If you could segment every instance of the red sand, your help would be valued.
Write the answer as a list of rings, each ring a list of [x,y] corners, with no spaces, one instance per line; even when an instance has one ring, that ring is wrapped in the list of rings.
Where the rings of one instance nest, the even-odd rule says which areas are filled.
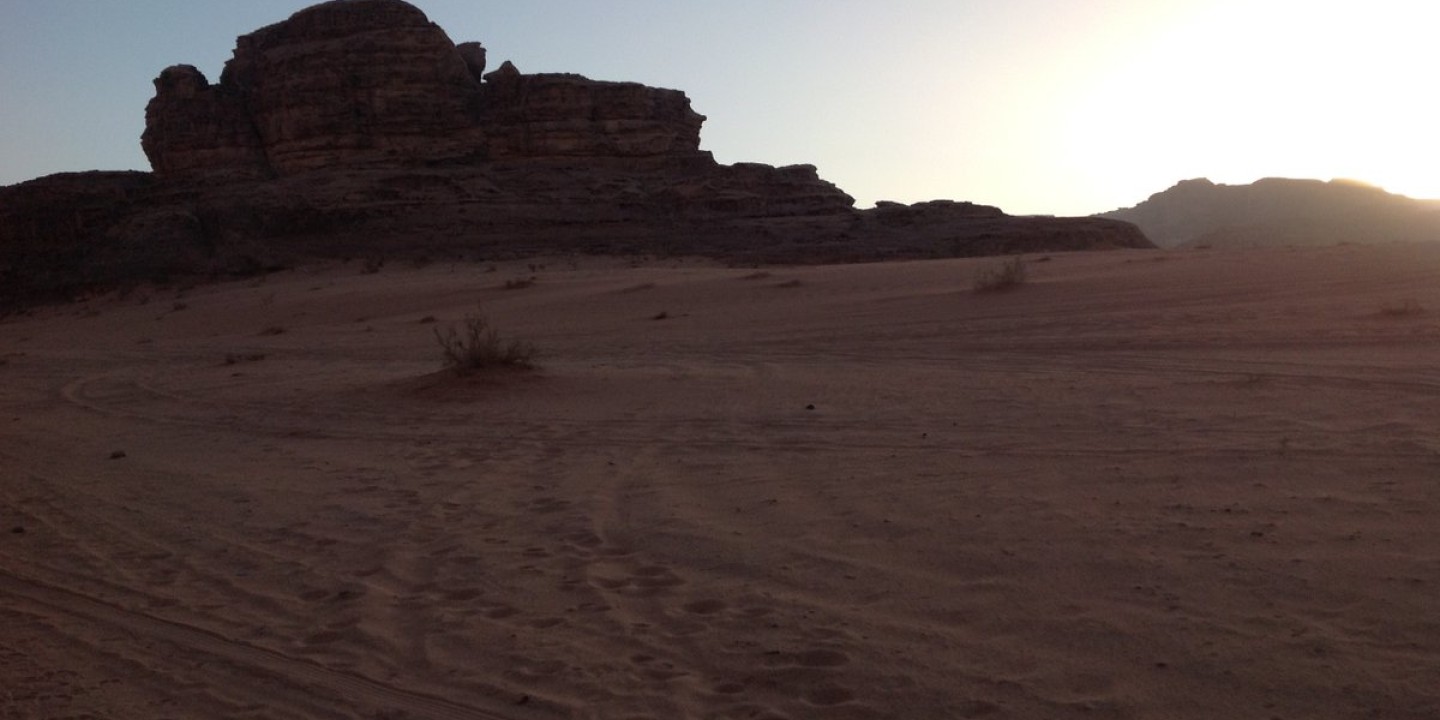
[[[1292,250],[1091,253],[1030,260],[1030,282],[1011,293],[970,293],[973,275],[995,259],[747,271],[680,262],[629,268],[610,260],[550,261],[544,269],[439,265],[362,275],[355,266],[52,308],[0,324],[0,717],[255,718],[1415,718],[1440,716],[1440,247],[1392,246]],[[458,380],[440,373],[434,332],[482,302],[494,324],[541,347],[543,370]],[[535,274],[534,287],[504,291],[504,281]]]

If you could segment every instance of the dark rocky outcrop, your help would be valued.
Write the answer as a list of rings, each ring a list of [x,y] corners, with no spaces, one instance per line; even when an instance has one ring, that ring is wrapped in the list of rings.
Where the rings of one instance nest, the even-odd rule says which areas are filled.
[[[309,257],[408,254],[502,257],[551,252],[688,253],[755,262],[806,262],[987,254],[1035,250],[1151,246],[1132,224],[1094,219],[1014,218],[992,208],[945,201],[857,210],[851,197],[806,166],[722,165],[700,147],[701,116],[683,92],[561,74],[525,74],[507,61],[488,73],[485,49],[477,43],[455,44],[419,10],[400,0],[334,0],[302,10],[287,20],[242,36],[216,84],[190,65],[169,67],[156,79],[142,144],[155,172],[61,175],[0,189],[0,303],[12,304],[76,290],[184,273],[245,272]]]
[[[142,146],[158,176],[175,179],[209,177],[230,181],[261,180],[272,176],[262,140],[245,106],[245,99],[238,93],[210,85],[199,69],[186,65],[167,67],[155,81],[156,95],[146,108],[146,129],[142,137]]]
[[[483,144],[483,135],[473,121],[481,90],[470,68],[446,34],[415,7],[392,0],[350,0],[325,3],[300,11],[287,20],[240,37],[216,87],[205,86],[203,76],[177,67],[166,70],[156,82],[157,92],[148,109],[143,145],[157,174],[166,179],[196,179],[196,175],[219,174],[225,177],[287,176],[310,170],[402,158],[420,160],[463,154]],[[257,155],[230,152],[235,134],[209,131],[203,120],[208,114],[221,129],[242,128],[263,152]]]
[[[1327,182],[1317,180],[1268,178],[1246,185],[1219,185],[1203,178],[1183,181],[1135,206],[1097,216],[1131,222],[1140,227],[1151,240],[1163,247],[1195,246],[1328,245],[1346,242],[1421,241],[1440,240],[1440,202],[1415,200],[1360,183],[1338,180]]]

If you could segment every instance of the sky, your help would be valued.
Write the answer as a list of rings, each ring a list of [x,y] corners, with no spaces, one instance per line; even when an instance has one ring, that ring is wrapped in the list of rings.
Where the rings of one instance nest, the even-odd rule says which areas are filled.
[[[878,200],[912,202],[944,198],[996,205],[1013,214],[1086,215],[1135,204],[1185,178],[1206,177],[1221,183],[1247,183],[1265,176],[1360,180],[1417,198],[1440,198],[1440,41],[1440,3],[1405,0],[885,0],[412,0],[457,43],[476,39],[486,45],[491,68],[509,58],[523,72],[567,72],[683,90],[706,117],[701,145],[723,163],[812,164],[866,208]],[[0,186],[60,171],[150,169],[138,143],[154,77],[169,64],[193,64],[215,82],[239,35],[278,21],[312,2],[297,0],[0,0]]]

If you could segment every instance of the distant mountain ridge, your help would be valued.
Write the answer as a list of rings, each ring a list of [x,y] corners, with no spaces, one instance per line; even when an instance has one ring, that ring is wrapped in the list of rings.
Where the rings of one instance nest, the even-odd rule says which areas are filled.
[[[1267,178],[1243,185],[1217,184],[1205,178],[1185,180],[1135,206],[1098,214],[1094,217],[1122,220],[1136,224],[1152,242],[1162,247],[1198,246],[1313,245],[1399,241],[1440,241],[1440,200],[1417,200],[1356,181]]]

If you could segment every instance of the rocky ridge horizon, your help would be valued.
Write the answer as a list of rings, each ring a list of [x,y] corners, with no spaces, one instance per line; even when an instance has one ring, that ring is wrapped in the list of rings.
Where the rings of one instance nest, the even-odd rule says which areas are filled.
[[[1376,186],[1353,180],[1322,180],[1269,177],[1245,184],[1217,184],[1205,178],[1184,180],[1134,206],[1101,213],[1094,216],[1135,223],[1159,247],[1246,247],[1270,245],[1330,245],[1349,242],[1440,241],[1440,200],[1422,200],[1388,192]]]
[[[701,255],[739,263],[814,263],[1153,246],[1133,224],[1098,218],[1012,217],[994,207],[944,200],[907,205],[883,202],[865,211],[811,165],[720,164],[699,145],[704,116],[694,111],[684,92],[560,73],[526,74],[507,61],[489,73],[483,45],[454,42],[418,8],[402,0],[330,0],[240,37],[217,83],[190,65],[172,65],[157,76],[141,142],[154,171],[60,173],[0,189],[0,306],[63,298],[82,291],[190,275],[224,276],[264,271],[315,258],[386,257],[495,259],[557,253]]]

